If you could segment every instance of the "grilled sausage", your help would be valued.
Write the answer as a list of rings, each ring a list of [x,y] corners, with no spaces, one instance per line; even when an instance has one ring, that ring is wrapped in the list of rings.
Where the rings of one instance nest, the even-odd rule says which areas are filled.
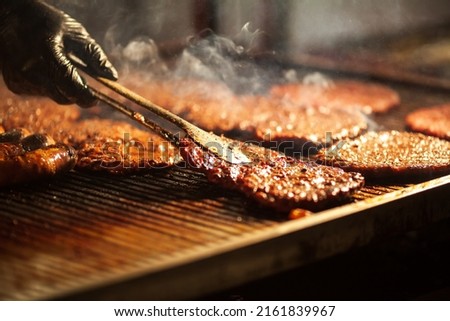
[[[17,136],[9,133],[0,134],[5,140],[5,136],[9,136],[13,141],[0,143],[0,187],[22,183],[51,177],[68,171],[74,167],[77,159],[75,150],[70,146],[63,144],[55,144],[52,139],[47,136],[38,134],[34,135],[30,135],[17,142]]]
[[[10,131],[4,132],[2,127],[1,126],[0,131],[1,132],[0,137],[0,143],[9,142],[11,143],[20,142],[22,139],[30,134],[28,130],[21,128],[14,129]]]

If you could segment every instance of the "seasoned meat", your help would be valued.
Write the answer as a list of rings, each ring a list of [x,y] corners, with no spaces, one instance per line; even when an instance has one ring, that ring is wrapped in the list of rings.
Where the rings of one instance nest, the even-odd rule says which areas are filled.
[[[427,108],[419,109],[407,115],[406,120],[407,127],[414,131],[420,132],[425,134],[439,137],[450,141],[450,104],[441,105]]]
[[[68,131],[76,120],[80,117],[79,107],[73,106],[61,106],[50,100],[45,98],[29,98],[25,99],[7,92],[3,88],[0,92],[1,96],[0,105],[0,112],[1,124],[7,131],[19,128],[23,128],[33,133],[40,133],[49,135],[59,142],[70,144],[70,131]]]
[[[253,126],[257,140],[272,144],[271,147],[277,145],[281,151],[291,154],[297,151],[303,151],[304,156],[309,155],[309,152],[315,153],[318,147],[329,145],[338,140],[355,137],[365,132],[368,128],[367,119],[361,112],[350,111],[340,108],[330,108],[322,106],[309,107],[296,105],[278,100],[271,100],[264,99],[257,105],[260,111],[254,115]],[[252,110],[249,106],[247,110]]]
[[[347,109],[356,109],[371,113],[380,113],[385,112],[396,106],[400,103],[400,98],[397,92],[383,85],[350,80],[337,80],[326,85],[314,84],[294,83],[275,85],[270,89],[272,96],[284,98],[301,105],[312,106],[316,106],[339,107]]]
[[[5,142],[12,143],[18,143],[25,137],[29,135],[30,135],[29,131],[23,128],[18,128],[5,132],[3,128],[0,131],[0,143],[7,143]]]
[[[73,146],[77,151],[79,156],[76,169],[91,171],[101,171],[113,173],[122,173],[135,172],[151,168],[168,166],[179,160],[178,154],[172,145],[165,141],[155,134],[145,130],[141,130],[125,121],[108,119],[101,120],[93,117],[91,110],[86,111],[84,117],[80,113],[80,109],[75,106],[61,106],[48,99],[42,98],[30,98],[24,99],[7,92],[0,85],[0,94],[3,99],[0,105],[2,126],[7,130],[12,130],[19,127],[29,132],[48,134],[57,141]]]
[[[320,106],[305,106],[275,97],[256,95],[236,95],[228,89],[225,85],[186,80],[179,80],[172,82],[155,82],[151,84],[131,83],[127,86],[139,92],[145,97],[166,108],[204,129],[241,139],[264,141],[271,147],[276,143],[285,152],[289,153],[301,151],[348,137],[352,138],[366,131],[368,126],[366,117],[361,113],[340,108],[331,108]]]
[[[33,181],[51,177],[67,172],[75,166],[76,160],[76,153],[74,149],[67,145],[55,142],[47,136],[39,134],[29,135],[18,140],[16,133],[5,132],[0,135],[0,187]],[[12,138],[10,142],[7,142],[8,138]]]
[[[241,147],[248,156],[252,159],[252,163],[244,165],[230,164],[218,158],[209,152],[205,151],[188,138],[181,141],[180,153],[189,166],[205,173],[209,181],[228,188],[239,190],[249,197],[264,205],[272,207],[280,211],[288,211],[295,208],[302,208],[310,210],[319,210],[347,198],[364,184],[364,178],[358,173],[347,173],[340,169],[294,159],[262,147],[241,143]]]
[[[172,165],[180,160],[177,149],[172,145],[155,134],[135,128],[133,125],[120,121],[94,119],[81,121],[76,126],[77,131],[72,134],[72,140],[75,147],[77,147],[79,160],[75,168],[80,170],[101,171],[118,174],[135,172],[150,169],[156,167],[160,168]]]
[[[418,133],[391,131],[371,132],[352,140],[346,140],[331,148],[319,151],[317,158],[319,163],[339,167],[347,171],[354,171],[362,173],[367,180],[392,180],[413,181],[417,179],[433,177],[450,173],[450,142]]]

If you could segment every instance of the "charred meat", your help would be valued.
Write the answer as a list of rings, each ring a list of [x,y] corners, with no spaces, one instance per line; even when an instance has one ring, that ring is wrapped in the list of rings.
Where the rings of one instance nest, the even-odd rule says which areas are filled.
[[[156,135],[137,128],[123,121],[91,119],[82,121],[76,124],[75,128],[77,129],[72,135],[72,141],[78,152],[79,159],[76,166],[78,170],[107,172],[117,174],[129,173],[170,166],[181,160],[178,155],[178,151],[173,145]]]
[[[15,128],[24,128],[28,132],[46,134],[52,137],[57,141],[74,147],[78,154],[78,161],[75,168],[86,171],[99,171],[117,174],[126,173],[132,173],[156,167],[170,166],[179,160],[178,154],[173,146],[155,134],[140,129],[123,120],[107,119],[99,119],[95,113],[95,109],[88,110],[81,114],[79,108],[75,106],[59,106],[54,102],[47,99],[35,98],[22,99],[8,92],[0,92],[4,100],[0,106],[2,126],[7,130],[9,136],[15,136],[21,139],[23,135],[14,131]],[[7,138],[10,142],[12,137]]]

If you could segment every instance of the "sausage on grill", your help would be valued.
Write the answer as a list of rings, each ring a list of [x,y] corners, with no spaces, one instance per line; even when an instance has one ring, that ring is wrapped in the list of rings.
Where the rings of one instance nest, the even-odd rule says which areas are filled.
[[[75,150],[71,147],[67,145],[55,142],[48,136],[39,134],[29,135],[18,140],[19,130],[14,132],[8,132],[0,134],[0,187],[22,183],[52,177],[58,174],[66,172],[73,168],[77,159]],[[9,138],[10,142],[5,142]]]

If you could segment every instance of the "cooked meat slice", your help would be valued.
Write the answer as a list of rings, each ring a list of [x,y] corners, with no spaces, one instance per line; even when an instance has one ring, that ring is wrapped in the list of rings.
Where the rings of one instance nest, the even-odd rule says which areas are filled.
[[[18,128],[5,132],[4,130],[0,131],[1,132],[0,137],[0,143],[4,143],[7,142],[12,143],[16,143],[20,142],[23,138],[29,135],[30,135],[29,131],[23,128]]]
[[[64,144],[56,144],[7,158],[0,159],[0,186],[4,186],[38,180],[55,176],[69,171],[75,165],[76,159],[76,151],[71,147]],[[0,144],[0,149],[6,148]]]
[[[50,137],[39,134],[28,135],[19,141],[15,135],[8,135],[13,140],[10,142],[0,142],[0,187],[33,181],[46,178],[52,177],[68,171],[73,168],[76,162],[76,152],[72,147],[60,143],[56,144]],[[7,135],[7,132],[0,135]]]
[[[139,129],[125,121],[108,119],[104,120],[93,118],[91,114],[86,115],[89,119],[81,120],[80,108],[73,106],[61,106],[48,99],[34,98],[23,99],[8,92],[4,93],[0,90],[3,99],[3,106],[0,102],[0,110],[2,110],[2,123],[6,130],[21,127],[30,132],[45,134],[52,136],[56,141],[71,145],[78,151],[79,156],[76,169],[117,173],[135,172],[155,167],[162,167],[171,165],[180,159],[174,147],[153,133]],[[16,132],[11,132],[7,135],[19,135],[21,140],[23,134]]]
[[[251,128],[254,128],[256,139],[273,144],[276,142],[282,151],[289,154],[298,151],[303,151],[304,156],[307,150],[315,152],[317,147],[329,145],[338,140],[355,137],[365,132],[368,127],[366,116],[357,111],[350,111],[339,108],[330,108],[321,106],[309,107],[296,105],[282,101],[262,99],[259,104],[257,104],[259,112],[255,113]],[[254,108],[249,106],[247,110]]]
[[[142,130],[138,129],[132,125],[122,121],[91,119],[77,123],[71,136],[72,143],[78,151],[78,160],[76,168],[80,170],[101,171],[118,174],[136,172],[157,167],[159,168],[173,165],[173,164],[181,160],[175,147],[155,134]]]
[[[337,107],[360,110],[370,113],[382,113],[387,111],[396,106],[400,103],[400,98],[397,92],[383,85],[350,80],[337,80],[326,85],[314,84],[293,83],[277,85],[273,86],[270,91],[273,96],[284,98],[301,105],[312,106],[318,106]]]
[[[354,137],[366,131],[368,126],[366,117],[361,113],[338,108],[331,108],[319,106],[303,106],[279,98],[253,95],[235,95],[224,85],[195,81],[179,80],[172,83],[168,82],[155,83],[146,85],[129,83],[128,86],[139,92],[144,96],[157,103],[204,129],[242,139],[265,141],[269,144],[283,144],[282,150],[289,153],[314,147],[349,137]]]
[[[409,128],[414,131],[420,132],[425,134],[439,137],[450,141],[450,104],[441,105],[427,108],[422,108],[412,112],[406,116],[406,123]]]
[[[209,152],[205,151],[188,138],[181,141],[180,153],[189,166],[205,173],[209,181],[213,182],[228,188],[239,190],[249,197],[264,205],[272,207],[280,211],[288,211],[295,208],[302,208],[310,210],[319,210],[343,200],[347,198],[364,184],[364,178],[358,173],[347,173],[340,169],[294,159],[273,151],[258,146],[241,143],[241,147],[248,156],[254,161],[250,164],[242,165],[230,164],[218,158]]]
[[[50,100],[45,98],[29,98],[25,99],[8,93],[3,93],[0,106],[2,122],[2,126],[8,131],[18,128],[24,128],[30,132],[34,133],[49,134],[55,141],[70,144],[70,129],[72,125],[80,116],[79,107],[73,106],[61,106]]]
[[[414,181],[418,179],[433,177],[450,173],[450,142],[418,133],[391,131],[371,132],[352,140],[345,140],[332,148],[319,151],[317,158],[319,163],[339,167],[347,171],[354,171],[362,173],[367,180],[391,180]]]

